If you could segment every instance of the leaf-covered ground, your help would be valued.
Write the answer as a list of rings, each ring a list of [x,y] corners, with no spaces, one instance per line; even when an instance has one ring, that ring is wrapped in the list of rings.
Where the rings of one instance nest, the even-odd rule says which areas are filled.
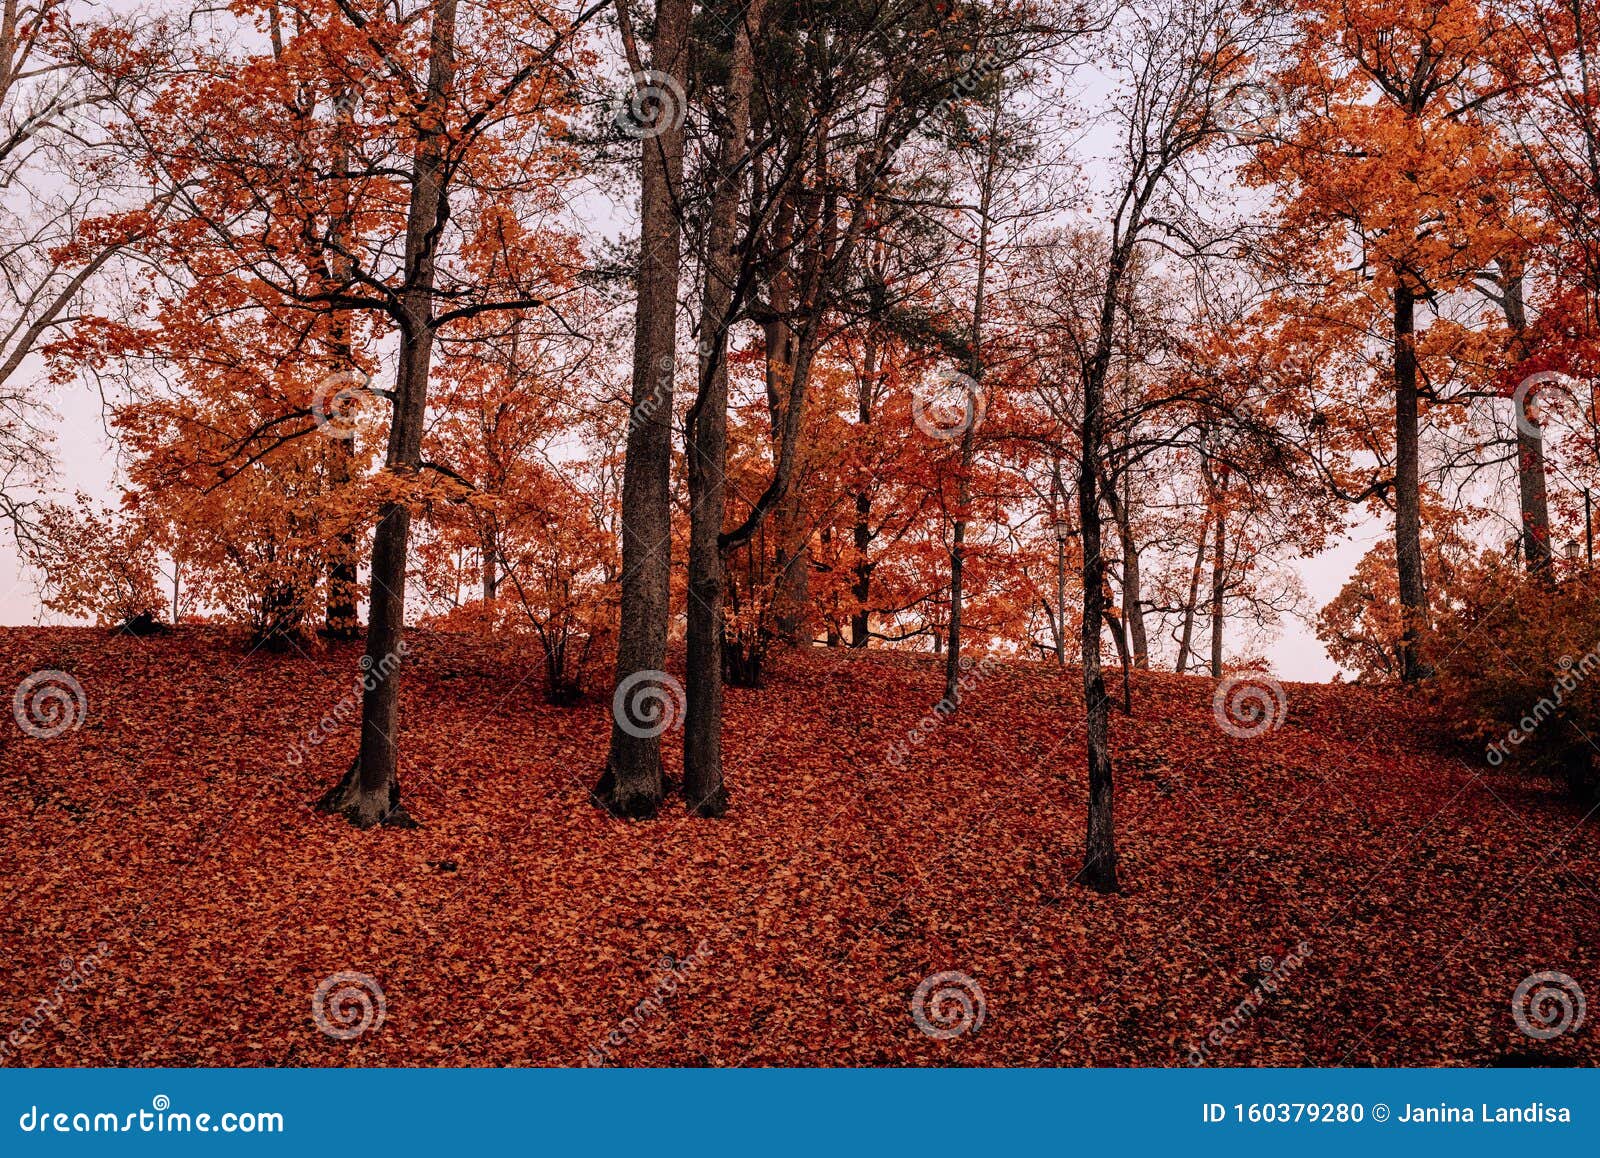
[[[1086,801],[1076,672],[1018,663],[979,677],[962,710],[895,761],[889,754],[940,696],[941,668],[931,657],[821,651],[778,656],[766,689],[729,691],[726,748],[733,813],[714,823],[668,811],[654,823],[612,821],[586,802],[611,721],[603,697],[565,710],[543,705],[537,664],[464,637],[419,636],[406,685],[403,787],[420,830],[359,832],[308,807],[349,761],[357,724],[336,719],[352,685],[358,648],[249,656],[234,637],[200,629],[144,640],[73,629],[0,629],[0,682],[7,692],[39,668],[71,672],[89,702],[82,728],[54,740],[32,739],[0,715],[0,945],[0,1055],[8,1065],[583,1065],[604,1057],[618,1065],[1187,1065],[1198,1048],[1216,1065],[1588,1063],[1600,1060],[1592,1023],[1543,1042],[1517,1030],[1511,995],[1528,974],[1556,969],[1600,995],[1600,834],[1549,786],[1470,766],[1430,747],[1416,711],[1395,694],[1290,684],[1282,727],[1241,739],[1217,726],[1211,680],[1155,674],[1134,679],[1134,715],[1113,719],[1123,894],[1101,898],[1074,885]],[[339,972],[363,973],[382,987],[384,1019],[350,1041],[329,1037],[312,1017],[317,986]],[[923,979],[951,970],[982,990],[983,1023],[948,1041],[919,1030],[910,1006]],[[296,740],[333,712],[334,738],[311,748]]]

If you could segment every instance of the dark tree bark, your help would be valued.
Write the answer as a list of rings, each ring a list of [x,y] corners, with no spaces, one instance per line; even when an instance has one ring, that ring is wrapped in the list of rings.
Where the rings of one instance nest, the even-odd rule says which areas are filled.
[[[400,351],[385,467],[398,475],[414,475],[420,470],[429,373],[436,331],[433,309],[437,239],[448,214],[445,124],[454,89],[456,0],[437,0],[430,32],[427,114],[420,117],[407,221],[404,288],[400,296]],[[350,771],[318,804],[325,811],[338,812],[363,829],[378,824],[407,827],[415,824],[401,802],[397,767],[400,720],[399,695],[404,646],[405,582],[411,513],[403,503],[387,502],[380,509],[372,553],[370,611],[363,667],[363,706],[360,748]]]
[[[1221,678],[1223,671],[1223,659],[1227,580],[1227,556],[1228,544],[1226,511],[1219,507],[1215,520],[1216,527],[1213,547],[1210,632],[1210,658],[1211,674],[1213,678]],[[1222,472],[1223,485],[1226,485],[1226,468]]]
[[[359,638],[361,633],[357,605],[358,576],[357,567],[357,538],[354,532],[345,532],[335,538],[328,565],[327,594],[323,630],[323,634],[331,639],[348,640]],[[349,439],[335,439],[330,453],[332,457],[331,481],[336,488],[347,486],[353,481],[352,463],[354,448]]]
[[[1091,371],[1085,382],[1084,410],[1081,425],[1082,464],[1079,473],[1079,515],[1083,554],[1081,577],[1084,602],[1080,645],[1086,719],[1089,795],[1085,858],[1080,878],[1095,891],[1110,892],[1117,890],[1112,768],[1109,746],[1109,699],[1103,676],[1100,655],[1100,640],[1105,609],[1100,506],[1097,463],[1101,452],[1101,412],[1104,374]]]
[[[976,284],[974,293],[967,381],[961,385],[966,391],[965,416],[960,445],[957,507],[950,550],[951,572],[951,602],[948,628],[944,703],[952,709],[959,707],[961,668],[965,540],[971,496],[971,478],[978,420],[982,409],[977,394],[983,373],[982,343],[987,275],[990,260],[991,214],[1000,155],[1001,135],[999,131],[1001,89],[997,87],[979,196],[979,226],[976,256]]]
[[[855,519],[853,530],[853,543],[856,553],[852,594],[856,604],[851,620],[850,647],[866,648],[870,636],[870,617],[868,602],[871,592],[872,563],[868,556],[873,537],[870,524],[872,506],[871,485],[864,481],[854,497]],[[858,387],[858,424],[864,428],[871,424],[880,350],[875,334],[869,332],[865,340],[862,377]]]
[[[1141,671],[1149,668],[1148,637],[1144,618],[1138,547],[1133,535],[1131,499],[1125,494],[1119,498],[1108,481],[1106,489],[1107,502],[1116,523],[1121,550],[1122,580],[1122,620],[1126,624],[1128,644],[1133,666]],[[1124,487],[1128,488],[1128,473],[1124,471]]]
[[[1514,422],[1517,446],[1517,471],[1524,557],[1530,573],[1546,570],[1552,559],[1543,438],[1532,420],[1528,405],[1524,403],[1520,421]],[[1527,353],[1527,322],[1524,291],[1524,273],[1520,262],[1503,258],[1499,263],[1499,302],[1512,336],[1512,355],[1519,364]]]
[[[1179,675],[1187,672],[1192,653],[1193,631],[1197,615],[1199,594],[1205,554],[1210,528],[1209,508],[1201,523],[1184,611],[1183,624],[1175,670]]]
[[[726,506],[728,372],[726,352],[729,327],[744,290],[737,283],[741,267],[737,245],[738,213],[744,186],[753,78],[753,30],[760,27],[766,0],[753,0],[736,31],[726,88],[716,181],[708,220],[700,328],[699,387],[686,430],[686,454],[690,500],[687,715],[684,742],[684,792],[686,807],[698,816],[723,816],[728,806],[721,759],[723,693],[722,666],[724,555],[719,542]]]
[[[500,566],[498,536],[496,526],[491,520],[483,525],[481,552],[481,584],[482,598],[485,603],[491,603],[497,601],[500,582]]]
[[[657,680],[664,667],[670,607],[670,478],[672,401],[682,230],[677,207],[683,163],[684,136],[680,110],[665,109],[660,132],[642,141],[641,239],[630,413],[622,495],[622,570],[616,687],[624,696],[640,677]],[[624,727],[614,699],[613,727],[605,770],[594,792],[597,801],[618,817],[647,818],[657,813],[663,796],[659,732],[652,728]],[[686,91],[690,0],[659,0],[651,48],[651,66]],[[626,27],[626,10],[618,5]]]
[[[1401,643],[1401,674],[1404,681],[1413,682],[1432,674],[1420,655],[1429,626],[1421,539],[1418,371],[1415,350],[1415,294],[1402,278],[1394,291],[1393,335],[1396,441],[1395,487],[1395,538],[1400,602],[1404,620]]]

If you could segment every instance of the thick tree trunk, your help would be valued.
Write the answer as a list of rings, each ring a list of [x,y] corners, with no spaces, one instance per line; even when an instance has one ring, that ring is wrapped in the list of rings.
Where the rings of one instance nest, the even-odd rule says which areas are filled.
[[[1394,291],[1394,357],[1396,445],[1395,484],[1395,534],[1398,580],[1403,623],[1401,646],[1402,679],[1410,683],[1431,674],[1421,655],[1428,628],[1424,563],[1421,542],[1419,419],[1418,373],[1415,351],[1415,296],[1402,279]]]
[[[613,703],[613,726],[606,766],[594,793],[596,801],[618,816],[645,818],[655,815],[663,796],[658,719],[633,720],[629,702],[642,685],[662,685],[670,607],[670,485],[671,429],[681,232],[676,206],[682,174],[684,133],[679,109],[664,109],[660,132],[642,141],[641,250],[638,276],[631,409],[625,458],[621,516],[623,569],[620,586],[620,620]],[[690,0],[659,0],[656,11],[651,67],[675,81],[679,93],[686,91]]]
[[[432,313],[438,231],[448,214],[444,127],[454,87],[456,0],[439,0],[433,11],[426,113],[419,118],[411,194],[408,209],[399,365],[386,461],[388,471],[410,477],[420,469],[428,383],[435,333]],[[348,774],[319,802],[322,810],[341,813],[360,827],[414,825],[401,802],[397,771],[400,679],[404,654],[405,580],[411,514],[403,503],[388,502],[381,508],[373,545],[369,625],[362,664],[363,712],[359,752]]]
[[[372,583],[366,648],[362,661],[363,710],[361,738],[357,758],[340,782],[320,800],[319,809],[342,814],[359,827],[366,828],[379,824],[405,828],[415,825],[402,804],[397,769],[397,745],[399,721],[399,672],[404,644],[404,581],[410,514],[404,504],[386,503],[381,509],[375,534],[372,562]]]
[[[724,559],[719,542],[725,511],[728,385],[727,338],[738,295],[737,225],[749,128],[753,64],[751,30],[760,27],[765,0],[753,0],[737,30],[727,84],[717,181],[708,218],[700,332],[699,388],[685,432],[690,508],[687,654],[687,712],[684,742],[684,795],[687,808],[698,816],[723,816],[728,806],[721,759],[723,689],[722,654]]]

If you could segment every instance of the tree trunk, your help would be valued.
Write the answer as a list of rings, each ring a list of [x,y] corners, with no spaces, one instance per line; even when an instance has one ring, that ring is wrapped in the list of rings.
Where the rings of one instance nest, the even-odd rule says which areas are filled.
[[[387,470],[410,478],[420,469],[431,357],[436,333],[433,320],[436,245],[440,229],[448,214],[445,128],[454,86],[456,0],[437,0],[430,33],[426,110],[419,118],[407,223],[399,364],[386,460]],[[340,813],[362,828],[378,824],[407,827],[415,825],[402,804],[397,772],[400,680],[404,650],[405,582],[411,513],[403,503],[387,502],[381,507],[373,544],[369,625],[362,665],[363,706],[361,739],[357,758],[343,779],[320,800],[322,810]]]
[[[1138,548],[1133,536],[1131,500],[1127,496],[1131,471],[1124,469],[1124,495],[1120,499],[1108,485],[1106,496],[1117,526],[1122,556],[1122,619],[1126,627],[1126,641],[1131,649],[1132,664],[1136,669],[1145,670],[1149,667],[1148,641],[1143,611]]]
[[[339,534],[335,537],[329,553],[323,634],[331,639],[350,640],[360,637],[360,628],[357,605],[357,537],[353,531]],[[352,461],[355,454],[351,439],[330,439],[330,480],[335,489],[342,489],[353,481]]]
[[[721,763],[724,558],[718,541],[724,519],[727,448],[728,371],[726,354],[728,330],[743,290],[735,291],[740,265],[737,249],[737,226],[749,127],[753,64],[752,28],[760,28],[765,0],[753,0],[737,30],[730,64],[716,184],[707,224],[700,336],[699,387],[685,433],[690,506],[687,654],[687,712],[684,742],[684,795],[687,808],[698,816],[723,816],[729,807]]]
[[[965,416],[960,446],[958,492],[951,547],[951,604],[947,635],[947,655],[944,702],[953,709],[959,706],[960,696],[965,539],[971,496],[971,473],[975,448],[976,428],[981,410],[978,393],[983,372],[982,343],[987,272],[990,258],[991,213],[1001,137],[998,130],[1001,90],[997,85],[979,201],[980,224],[976,255],[976,282],[973,303],[968,380],[961,384],[966,393]]]
[[[481,571],[482,599],[487,604],[497,601],[499,582],[499,554],[497,529],[492,522],[485,522],[482,533],[481,556]]]
[[[357,535],[353,529],[336,536],[328,560],[327,593],[323,632],[328,638],[348,641],[361,637],[358,607]],[[353,208],[347,195],[334,213],[329,232],[336,243],[325,248],[323,257],[327,265],[330,292],[350,277],[350,217]],[[355,454],[354,431],[347,437],[330,438],[330,480],[334,489],[342,489],[353,483]],[[335,312],[331,342],[340,374],[351,380],[365,380],[355,361],[344,313]],[[347,127],[352,106],[346,86],[337,85],[333,94],[333,104],[338,111],[342,129]],[[342,147],[335,158],[335,171],[346,173],[350,159]]]
[[[1220,678],[1223,673],[1223,652],[1227,574],[1227,512],[1219,507],[1216,517],[1216,529],[1212,569],[1210,665],[1212,678]],[[1226,467],[1222,472],[1222,481],[1226,485]]]
[[[1206,546],[1210,528],[1210,507],[1202,521],[1198,538],[1187,598],[1184,608],[1184,619],[1175,671],[1180,674],[1186,673],[1190,659],[1194,626],[1197,613],[1199,593]]]
[[[1542,435],[1532,419],[1529,400],[1525,399],[1516,417],[1517,465],[1523,548],[1526,564],[1531,573],[1546,570],[1552,558],[1543,440]],[[1503,258],[1499,263],[1501,271],[1501,305],[1512,336],[1512,353],[1516,364],[1520,364],[1527,354],[1527,325],[1524,295],[1524,274],[1519,262]]]
[[[1396,443],[1395,488],[1395,537],[1400,602],[1404,620],[1401,643],[1402,680],[1410,683],[1432,674],[1420,655],[1428,629],[1423,553],[1421,548],[1418,375],[1414,341],[1415,327],[1415,297],[1410,287],[1401,280],[1394,291],[1394,356]]]
[[[658,719],[635,721],[630,716],[630,695],[644,684],[662,685],[670,607],[670,478],[672,405],[681,232],[677,206],[683,161],[682,109],[667,108],[662,111],[661,132],[642,141],[641,250],[638,276],[631,409],[625,458],[621,516],[623,569],[620,586],[620,620],[613,703],[613,726],[606,766],[593,794],[597,802],[619,817],[646,818],[655,815],[663,796]],[[659,0],[652,44],[652,68],[675,81],[678,93],[686,92],[690,0]]]
[[[1096,383],[1092,369],[1086,384],[1082,425],[1082,463],[1079,473],[1079,512],[1083,554],[1082,570],[1083,608],[1080,646],[1086,719],[1089,799],[1085,857],[1080,879],[1098,892],[1113,892],[1117,887],[1113,808],[1113,784],[1109,742],[1109,700],[1101,668],[1100,641],[1105,605],[1097,462],[1100,454],[1100,410],[1103,381]]]
[[[804,507],[804,487],[795,484],[786,491],[775,512],[778,575],[774,600],[776,634],[787,644],[796,645],[810,641],[809,588],[811,558],[809,544],[810,532]],[[804,474],[805,467],[803,462],[797,462],[794,474],[797,483]]]
[[[869,484],[864,481],[854,497],[855,515],[853,542],[856,555],[852,593],[856,606],[852,614],[850,647],[866,648],[870,635],[870,614],[867,606],[871,591],[872,564],[867,557],[872,538],[870,523],[872,500]],[[869,332],[865,342],[862,377],[858,387],[858,424],[864,430],[870,425],[878,368],[879,348],[875,333]]]
[[[1053,455],[1050,506],[1052,521],[1052,533],[1056,542],[1055,577],[1056,611],[1052,624],[1058,667],[1064,668],[1066,655],[1065,610],[1067,566],[1066,535],[1065,498],[1061,467],[1061,458],[1059,450]]]

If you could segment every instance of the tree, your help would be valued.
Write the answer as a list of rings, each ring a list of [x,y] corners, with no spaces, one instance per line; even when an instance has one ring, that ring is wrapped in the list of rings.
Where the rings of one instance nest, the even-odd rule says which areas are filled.
[[[572,109],[572,37],[598,10],[561,20],[532,0],[512,0],[459,11],[456,0],[432,0],[413,11],[327,0],[288,4],[264,0],[241,11],[268,31],[269,48],[235,57],[195,45],[196,60],[149,93],[135,111],[132,145],[146,169],[172,192],[179,225],[165,232],[167,251],[197,280],[236,278],[260,283],[308,324],[337,332],[351,312],[370,315],[395,342],[395,384],[372,393],[390,405],[382,470],[372,489],[377,502],[364,671],[361,741],[350,770],[320,803],[360,826],[412,824],[400,801],[397,772],[406,575],[412,508],[453,479],[449,468],[421,458],[436,341],[454,325],[483,315],[553,308],[560,290],[535,281],[539,266],[518,260],[521,235],[498,209],[532,189],[559,190],[567,178],[568,153],[544,135],[533,149],[522,138],[533,127],[557,131]],[[296,411],[268,419],[280,439],[293,440],[315,432],[313,399]],[[280,94],[263,111],[261,92]]]
[[[1421,657],[1427,628],[1426,581],[1421,539],[1420,417],[1425,401],[1439,395],[1419,368],[1417,310],[1466,285],[1506,249],[1508,221],[1494,182],[1499,144],[1482,110],[1503,88],[1493,57],[1501,26],[1473,0],[1338,0],[1307,0],[1299,7],[1295,38],[1280,81],[1292,111],[1258,138],[1255,177],[1283,188],[1286,202],[1274,258],[1312,273],[1330,300],[1341,296],[1387,318],[1393,409],[1393,475],[1381,488],[1392,492],[1399,590],[1407,614],[1403,674],[1410,681],[1428,674]]]
[[[1107,447],[1106,397],[1124,306],[1124,290],[1141,251],[1159,238],[1190,239],[1189,254],[1203,253],[1205,226],[1186,197],[1187,163],[1219,142],[1236,93],[1235,79],[1257,46],[1262,30],[1259,18],[1210,1],[1201,4],[1133,10],[1122,27],[1124,39],[1117,66],[1130,87],[1113,108],[1121,143],[1115,159],[1107,211],[1099,229],[1094,309],[1077,364],[1079,392],[1077,498],[1081,559],[1080,651],[1085,708],[1089,802],[1085,857],[1080,879],[1096,891],[1117,889],[1112,763],[1109,742],[1109,701],[1101,667],[1100,642],[1106,610],[1102,475]]]
[[[616,816],[647,819],[658,811],[664,792],[660,759],[660,728],[633,726],[618,709],[638,687],[663,684],[670,597],[671,506],[670,501],[671,429],[682,230],[677,208],[681,199],[691,0],[657,0],[648,71],[638,51],[625,3],[616,7],[634,83],[632,105],[623,131],[640,139],[641,172],[639,265],[637,274],[631,410],[628,428],[622,499],[622,569],[613,725],[605,769],[594,791],[596,800]]]

